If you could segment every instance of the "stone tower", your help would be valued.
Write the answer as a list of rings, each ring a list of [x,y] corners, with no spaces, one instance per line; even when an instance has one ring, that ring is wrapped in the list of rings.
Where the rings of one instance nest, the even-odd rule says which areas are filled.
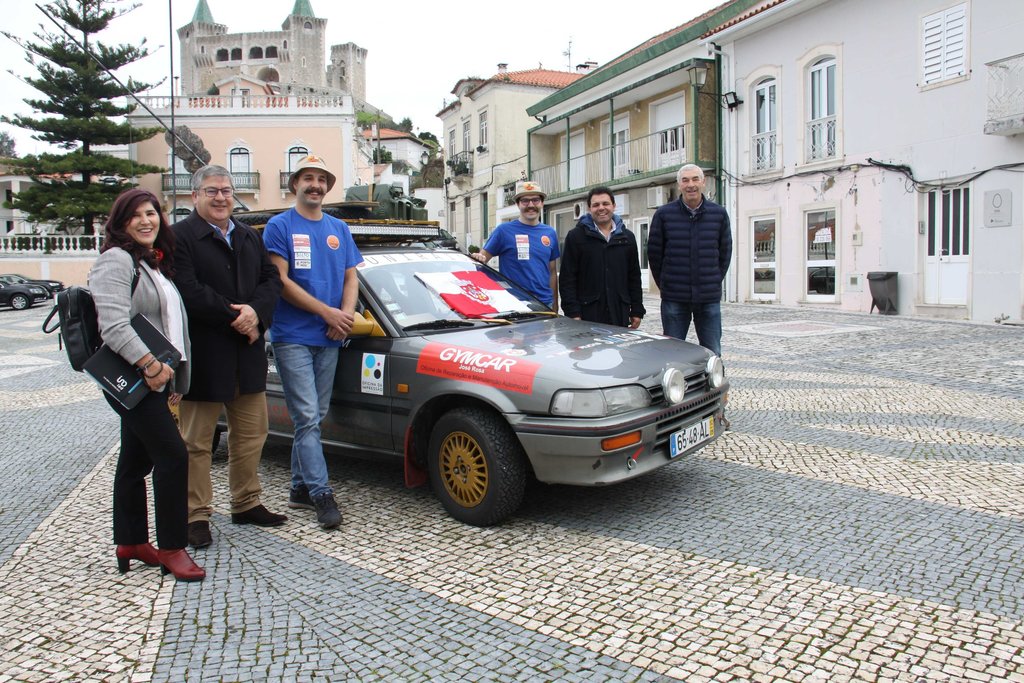
[[[366,85],[366,74],[365,65],[367,50],[350,42],[345,44],[332,46],[330,62],[327,68],[327,78],[329,87],[350,92],[357,101],[365,101]]]
[[[326,45],[326,19],[316,17],[309,0],[295,0],[291,12],[284,20],[279,31],[228,33],[226,25],[215,22],[206,0],[198,0],[192,21],[178,29],[181,58],[180,93],[184,95],[212,94],[218,90],[218,83],[239,75],[265,82],[269,90],[283,94],[323,93],[330,94],[345,91],[360,100],[365,98],[365,64],[367,51],[352,43],[331,47],[331,67],[325,65]]]

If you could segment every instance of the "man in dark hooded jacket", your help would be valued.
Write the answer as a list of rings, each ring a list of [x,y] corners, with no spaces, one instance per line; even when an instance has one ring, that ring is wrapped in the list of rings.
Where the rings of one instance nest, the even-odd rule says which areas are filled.
[[[569,317],[605,324],[637,328],[645,312],[642,289],[637,242],[634,234],[626,228],[622,220],[614,213],[615,203],[612,191],[606,187],[596,187],[589,192],[587,202],[590,212],[567,234],[563,251],[559,279],[559,296],[564,314]]]

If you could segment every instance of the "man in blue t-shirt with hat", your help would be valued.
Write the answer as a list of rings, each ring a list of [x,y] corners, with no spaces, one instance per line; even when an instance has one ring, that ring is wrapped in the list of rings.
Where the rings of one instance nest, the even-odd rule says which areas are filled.
[[[340,348],[352,328],[358,291],[356,268],[363,260],[344,221],[322,213],[324,196],[333,188],[336,179],[321,158],[310,154],[299,161],[289,180],[289,188],[295,195],[297,204],[291,209],[275,216],[267,223],[263,237],[272,262],[278,268],[283,286],[270,331],[275,358],[294,432],[291,460],[292,478],[289,507],[315,510],[318,523],[325,529],[337,528],[342,520],[329,482],[320,436],[320,425],[328,410]]]
[[[500,224],[491,235],[483,249],[472,257],[485,265],[493,256],[499,256],[499,271],[554,310],[558,311],[556,262],[560,255],[557,234],[554,228],[541,222],[545,194],[538,183],[527,180],[517,182],[514,200],[520,213],[519,219]]]

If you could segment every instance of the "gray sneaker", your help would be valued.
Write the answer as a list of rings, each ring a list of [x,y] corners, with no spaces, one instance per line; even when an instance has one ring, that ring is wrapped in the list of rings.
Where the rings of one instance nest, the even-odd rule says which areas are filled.
[[[341,525],[341,515],[339,511],[334,496],[329,492],[318,495],[313,501],[316,510],[317,522],[325,529],[332,529]]]
[[[290,490],[288,507],[294,509],[303,509],[314,510],[315,507],[309,493],[308,488],[304,485],[300,485]]]

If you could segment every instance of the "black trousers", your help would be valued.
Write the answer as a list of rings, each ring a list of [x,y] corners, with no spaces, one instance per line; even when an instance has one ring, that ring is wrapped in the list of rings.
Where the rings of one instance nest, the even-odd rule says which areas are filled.
[[[121,419],[121,448],[113,485],[113,524],[114,542],[119,545],[145,543],[149,541],[146,483],[144,478],[152,472],[157,543],[159,548],[167,550],[184,548],[187,544],[188,453],[167,403],[168,394],[164,392],[149,392],[135,408],[128,410],[104,393],[105,398]]]

